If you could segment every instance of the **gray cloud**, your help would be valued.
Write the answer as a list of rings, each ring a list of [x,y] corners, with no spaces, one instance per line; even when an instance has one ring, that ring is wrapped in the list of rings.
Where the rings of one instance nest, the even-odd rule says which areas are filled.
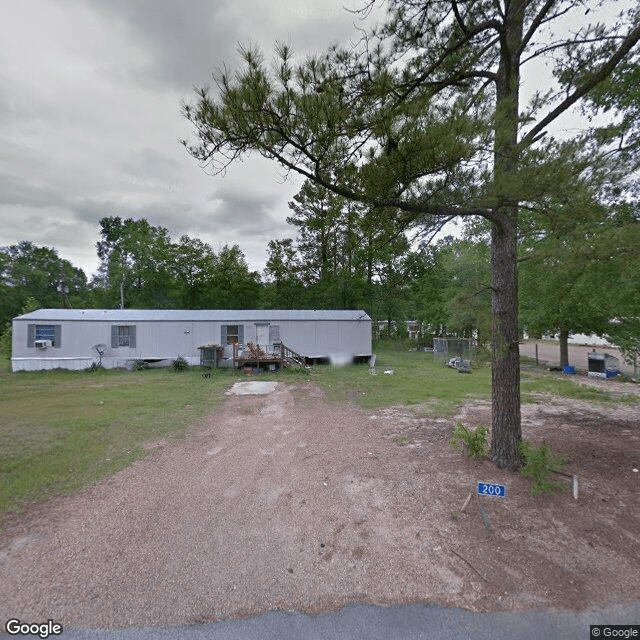
[[[189,92],[193,85],[210,84],[212,72],[225,65],[236,66],[238,44],[257,43],[269,56],[276,41],[284,41],[292,44],[296,50],[324,50],[330,41],[347,39],[353,32],[353,17],[345,11],[341,3],[322,0],[307,0],[300,2],[284,0],[184,0],[180,3],[159,3],[153,0],[130,1],[126,0],[94,0],[91,5],[108,20],[117,20],[131,32],[131,37],[150,54],[144,64],[130,69],[136,80],[146,83],[159,83],[167,85],[178,91]]]
[[[199,238],[215,247],[238,243],[254,269],[262,270],[269,239],[293,234],[286,224],[287,202],[300,187],[301,181],[282,182],[281,170],[271,162],[252,157],[230,168],[225,176],[208,176],[177,142],[190,134],[190,125],[180,114],[180,102],[191,99],[193,85],[210,84],[212,71],[226,63],[237,65],[237,43],[256,42],[270,58],[275,40],[288,41],[298,53],[323,50],[330,41],[351,36],[353,18],[342,9],[342,0],[187,0],[180,3],[165,3],[149,0],[34,0],[3,6],[4,37],[0,40],[0,246],[26,240],[58,249],[60,255],[91,274],[97,267],[95,248],[102,216],[145,217],[153,224],[166,227],[174,240],[184,234]]]

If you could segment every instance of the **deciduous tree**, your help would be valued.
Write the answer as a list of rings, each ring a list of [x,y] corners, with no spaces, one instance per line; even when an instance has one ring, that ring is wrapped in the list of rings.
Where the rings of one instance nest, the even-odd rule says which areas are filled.
[[[113,216],[100,219],[101,238],[96,245],[98,256],[101,261],[98,278],[93,282],[104,296],[103,305],[110,307],[123,306],[138,308],[167,308],[175,305],[171,268],[171,260],[172,248],[168,230],[162,227],[152,225],[145,219],[123,219],[117,216]]]
[[[0,324],[21,313],[28,298],[34,299],[39,307],[57,308],[75,306],[83,300],[87,293],[87,279],[82,269],[75,267],[67,260],[60,258],[56,249],[38,246],[28,240],[8,247],[0,248],[0,308],[2,312]]]

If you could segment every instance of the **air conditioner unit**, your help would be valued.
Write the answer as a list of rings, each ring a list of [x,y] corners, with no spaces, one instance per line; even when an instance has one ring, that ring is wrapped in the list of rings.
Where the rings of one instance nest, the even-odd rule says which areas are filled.
[[[52,346],[52,341],[50,340],[36,340],[34,343],[35,347],[40,349],[44,349]]]

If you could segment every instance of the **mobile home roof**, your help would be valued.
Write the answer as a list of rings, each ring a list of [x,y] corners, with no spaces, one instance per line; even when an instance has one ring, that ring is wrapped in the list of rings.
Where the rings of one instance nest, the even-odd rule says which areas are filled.
[[[44,322],[77,321],[135,322],[148,321],[190,321],[237,322],[246,321],[250,322],[300,320],[314,321],[323,320],[344,321],[371,320],[363,310],[190,310],[98,309],[40,309],[33,312],[18,316],[16,320]]]

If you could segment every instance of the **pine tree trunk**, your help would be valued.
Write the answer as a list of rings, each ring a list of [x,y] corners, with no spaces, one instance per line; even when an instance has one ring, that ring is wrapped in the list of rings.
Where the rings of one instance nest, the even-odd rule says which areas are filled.
[[[493,296],[492,301],[493,323],[492,360],[492,428],[491,451],[492,459],[498,467],[516,470],[522,464],[518,446],[521,434],[519,347],[517,317],[517,263],[516,259],[517,243],[517,215],[500,225],[495,223],[492,226],[492,282]]]
[[[492,423],[491,456],[498,468],[516,470],[523,464],[518,447],[521,436],[519,346],[518,339],[518,291],[517,258],[518,207],[517,194],[517,176],[519,165],[518,134],[520,71],[520,47],[522,40],[525,0],[513,0],[507,4],[501,36],[501,52],[496,81],[496,99],[494,151],[494,187],[497,204],[492,216],[492,312],[493,316],[492,365]]]

